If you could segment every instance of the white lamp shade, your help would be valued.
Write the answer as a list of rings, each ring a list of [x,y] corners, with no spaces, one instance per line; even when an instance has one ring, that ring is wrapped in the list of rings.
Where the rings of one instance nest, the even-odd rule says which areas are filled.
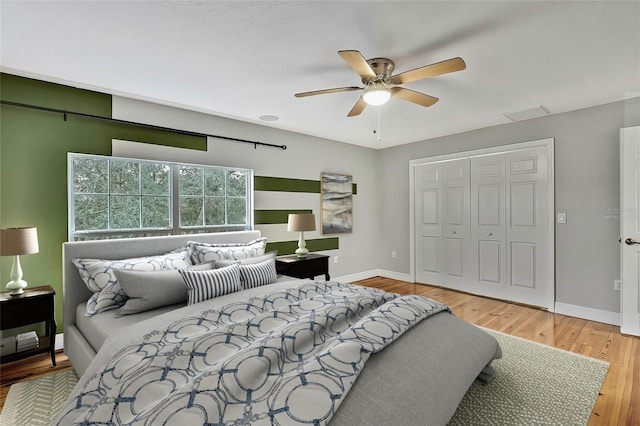
[[[389,100],[391,96],[391,92],[387,89],[383,88],[372,88],[374,89],[365,90],[363,97],[364,101],[369,105],[373,106],[377,106],[385,104]]]
[[[315,222],[315,218],[314,214],[288,214],[288,226],[287,230],[296,232],[299,231],[314,231],[316,228]]]
[[[6,256],[30,254],[39,253],[39,248],[37,234],[37,228],[33,227],[25,227],[23,228],[6,228],[0,229],[0,256]]]

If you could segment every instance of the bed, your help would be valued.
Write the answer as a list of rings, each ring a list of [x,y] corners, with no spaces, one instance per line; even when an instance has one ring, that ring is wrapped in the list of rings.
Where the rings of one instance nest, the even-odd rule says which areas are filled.
[[[404,297],[346,283],[278,278],[276,283],[239,290],[188,305],[183,302],[121,316],[115,308],[88,316],[84,314],[95,305],[95,292],[89,289],[73,259],[124,259],[167,254],[196,240],[204,246],[248,245],[261,238],[259,231],[237,232],[67,243],[63,244],[64,350],[81,378],[54,424],[106,423],[155,424],[220,424],[295,424],[446,425],[473,380],[490,381],[495,374],[490,362],[501,356],[501,348],[492,336],[456,317],[441,303],[417,296]],[[186,281],[212,272],[180,272]],[[224,270],[236,268],[234,261]],[[245,336],[260,337],[249,342]]]

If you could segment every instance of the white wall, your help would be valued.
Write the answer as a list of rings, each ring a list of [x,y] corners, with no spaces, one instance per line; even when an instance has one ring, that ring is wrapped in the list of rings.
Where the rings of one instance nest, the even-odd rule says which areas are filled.
[[[619,208],[619,128],[640,125],[640,97],[630,100],[542,118],[498,126],[381,150],[379,161],[381,191],[383,196],[380,206],[382,228],[381,232],[379,268],[408,273],[409,269],[409,183],[408,162],[413,159],[547,138],[555,138],[555,199],[556,212],[567,212],[567,224],[556,226],[555,248],[556,258],[556,301],[562,304],[590,308],[608,313],[620,311],[620,293],[614,290],[613,280],[619,278],[619,219],[609,213]],[[397,259],[391,259],[391,250],[397,253]]]
[[[353,234],[321,235],[321,230],[304,233],[307,239],[339,236],[339,250],[331,250],[323,253],[338,257],[339,263],[330,262],[330,271],[332,278],[377,269],[376,255],[379,221],[376,209],[379,203],[377,170],[372,165],[376,164],[377,151],[370,149],[201,113],[113,96],[113,118],[236,138],[286,145],[286,150],[259,146],[255,150],[253,145],[209,138],[207,152],[130,142],[115,141],[113,145],[113,156],[119,156],[247,168],[254,169],[255,175],[302,179],[319,180],[321,172],[332,172],[352,175],[354,183],[358,184],[358,190],[353,199]],[[320,226],[320,194],[257,191],[255,195],[255,209],[312,209]],[[257,227],[271,241],[297,240],[298,235],[286,231],[286,224],[278,225],[262,225]]]

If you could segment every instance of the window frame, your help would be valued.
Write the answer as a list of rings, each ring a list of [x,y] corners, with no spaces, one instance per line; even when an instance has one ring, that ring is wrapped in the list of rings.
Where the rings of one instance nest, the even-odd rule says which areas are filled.
[[[131,238],[151,236],[182,235],[215,232],[228,232],[254,229],[254,169],[166,161],[76,153],[67,153],[68,241]],[[137,163],[140,171],[143,163],[158,164],[169,166],[169,187],[168,191],[169,205],[169,227],[143,227],[143,204],[142,181],[141,172],[138,178],[139,194],[134,195],[140,198],[140,227],[129,229],[111,229],[111,199],[114,195],[111,191],[111,161],[125,161]],[[198,168],[203,170],[203,177],[205,169],[223,170],[225,178],[225,191],[224,196],[218,196],[225,199],[225,224],[219,225],[208,225],[204,224],[193,226],[181,226],[180,211],[180,203],[183,196],[180,193],[180,181],[179,174],[182,167]],[[75,169],[74,160],[79,159],[86,159],[107,160],[107,193],[101,194],[107,196],[107,229],[75,230],[76,211],[75,206],[75,197],[84,193],[75,193]],[[227,175],[229,171],[239,171],[245,174],[246,189],[245,197],[229,196],[226,190]],[[227,205],[228,199],[244,199],[246,203],[246,219],[244,224],[228,224],[228,218]],[[203,186],[203,210],[206,197]]]

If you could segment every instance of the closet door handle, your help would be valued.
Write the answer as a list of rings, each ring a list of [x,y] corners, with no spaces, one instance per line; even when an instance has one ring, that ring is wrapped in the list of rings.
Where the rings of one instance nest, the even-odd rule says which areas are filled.
[[[489,232],[489,236],[493,236],[493,235],[492,231],[490,234]]]
[[[625,241],[626,244],[629,245],[640,244],[640,242],[638,242],[636,241],[631,238],[627,238]]]

